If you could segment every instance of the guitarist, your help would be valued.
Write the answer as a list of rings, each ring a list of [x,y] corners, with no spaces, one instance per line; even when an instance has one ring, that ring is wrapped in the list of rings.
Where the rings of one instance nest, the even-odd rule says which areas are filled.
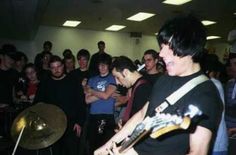
[[[162,57],[166,65],[166,68],[168,75],[164,75],[158,79],[153,88],[150,99],[139,112],[138,112],[126,123],[124,127],[105,144],[95,151],[95,155],[112,154],[119,154],[119,146],[116,146],[116,143],[119,143],[131,134],[137,124],[143,121],[146,116],[154,116],[156,112],[161,112],[175,114],[177,109],[183,110],[190,104],[197,106],[202,111],[205,116],[204,118],[200,119],[196,125],[188,130],[181,130],[168,133],[156,139],[153,139],[149,137],[145,137],[133,147],[127,151],[122,153],[123,154],[131,155],[135,154],[146,155],[181,155],[185,154],[194,155],[207,155],[210,150],[211,143],[215,136],[221,116],[222,110],[222,103],[216,88],[213,83],[209,80],[206,81],[197,86],[177,101],[174,105],[170,105],[165,109],[162,112],[159,105],[163,103],[167,97],[187,82],[192,79],[202,74],[199,62],[200,57],[206,42],[206,35],[205,28],[199,20],[192,16],[185,16],[177,17],[165,23],[159,32],[157,38],[160,48],[160,57]]]
[[[130,90],[128,101],[126,108],[122,117],[122,124],[125,124],[131,116],[132,116],[142,108],[147,101],[152,89],[152,87],[151,83],[140,74],[136,69],[136,67],[133,62],[129,58],[124,56],[121,56],[116,58],[112,64],[112,68],[114,68],[112,72],[115,78],[116,78],[117,84],[119,84],[126,88]]]

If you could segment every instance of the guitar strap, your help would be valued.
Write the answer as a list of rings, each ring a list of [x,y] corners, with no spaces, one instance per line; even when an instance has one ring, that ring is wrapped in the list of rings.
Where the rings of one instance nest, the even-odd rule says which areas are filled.
[[[198,85],[208,80],[208,79],[209,78],[204,75],[200,75],[192,79],[187,82],[182,86],[166,98],[164,102],[159,105],[155,110],[156,112],[160,113],[164,111],[168,106],[173,105],[181,98],[190,91]]]
[[[124,115],[122,119],[122,120],[124,123],[127,122],[130,117],[130,115],[133,103],[134,98],[134,94],[136,91],[136,89],[138,86],[148,82],[147,80],[142,79],[138,81],[136,85],[135,85],[133,89],[130,97],[128,101],[128,103],[126,109],[124,113]]]

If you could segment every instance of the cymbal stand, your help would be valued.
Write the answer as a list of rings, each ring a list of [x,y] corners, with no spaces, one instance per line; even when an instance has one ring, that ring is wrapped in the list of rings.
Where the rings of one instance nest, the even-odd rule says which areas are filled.
[[[13,151],[12,154],[13,155],[15,155],[15,153],[21,138],[24,130],[25,128],[25,126],[23,126],[17,140]]]

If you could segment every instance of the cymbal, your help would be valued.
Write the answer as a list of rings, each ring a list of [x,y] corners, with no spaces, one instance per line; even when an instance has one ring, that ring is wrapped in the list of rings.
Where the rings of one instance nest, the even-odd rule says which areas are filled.
[[[54,105],[50,104],[46,104],[41,102],[22,111],[15,119],[12,126],[11,131],[12,138],[16,141],[22,129],[23,128],[24,128],[22,136],[20,140],[19,145],[24,148],[32,150],[37,149],[41,149],[47,147],[51,145],[61,138],[61,137],[64,133],[66,129],[67,123],[67,119],[65,113],[58,107]]]

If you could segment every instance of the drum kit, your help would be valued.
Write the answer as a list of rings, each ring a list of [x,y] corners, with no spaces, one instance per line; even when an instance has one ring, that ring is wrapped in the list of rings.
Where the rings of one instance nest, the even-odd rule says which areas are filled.
[[[41,102],[26,109],[21,112],[14,120],[11,127],[11,135],[12,139],[16,142],[13,150],[12,155],[14,155],[19,144],[20,147],[31,150],[36,150],[48,147],[55,143],[55,142],[61,138],[65,131],[67,126],[67,119],[65,113],[58,107],[54,105],[50,104],[46,104]]]

